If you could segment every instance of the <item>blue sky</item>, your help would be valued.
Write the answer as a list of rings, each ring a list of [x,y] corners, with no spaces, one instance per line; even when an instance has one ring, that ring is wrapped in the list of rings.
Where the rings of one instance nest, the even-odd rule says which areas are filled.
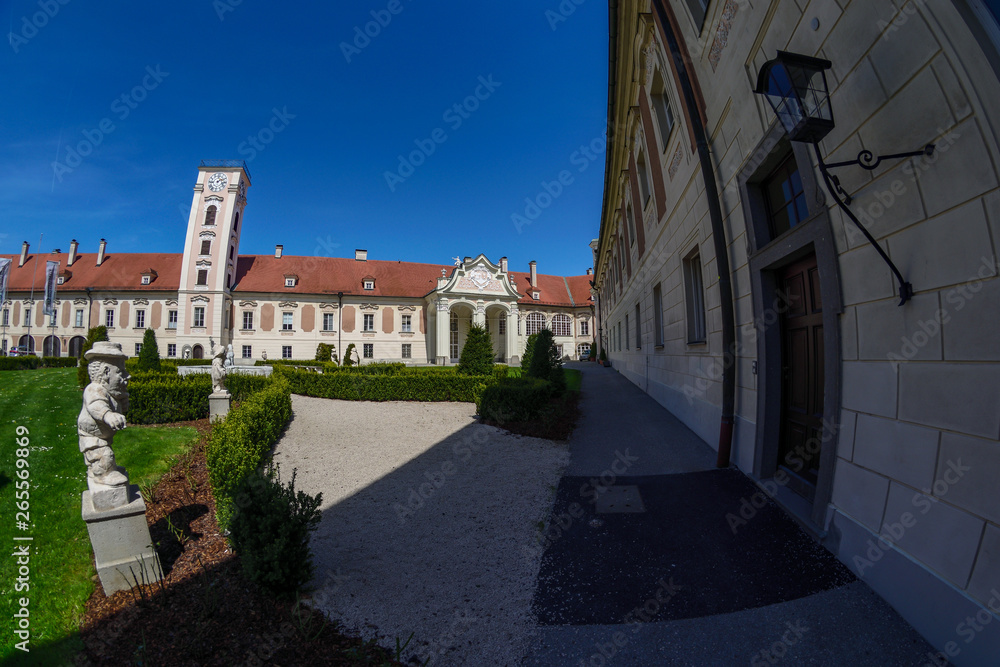
[[[109,251],[182,251],[185,226],[200,159],[246,159],[252,178],[240,250],[244,254],[268,254],[280,242],[288,255],[352,256],[355,248],[368,248],[370,258],[447,264],[456,255],[508,256],[513,269],[524,270],[533,258],[542,273],[579,275],[593,264],[588,244],[598,231],[603,182],[607,91],[607,5],[593,0],[558,0],[469,3],[398,0],[280,5],[256,0],[84,3],[80,0],[7,1],[8,45],[0,61],[3,94],[0,101],[0,253],[17,253],[24,239],[45,252],[78,239],[84,252],[94,252],[101,237],[109,239]],[[526,197],[545,207],[527,210]],[[514,213],[531,224],[514,225]]]

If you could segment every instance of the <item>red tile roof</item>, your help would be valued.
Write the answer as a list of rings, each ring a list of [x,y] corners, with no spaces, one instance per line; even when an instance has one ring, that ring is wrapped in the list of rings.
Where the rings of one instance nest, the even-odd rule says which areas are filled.
[[[240,255],[237,264],[235,293],[262,292],[278,294],[338,294],[421,298],[433,291],[443,270],[450,278],[455,266],[378,260],[358,261],[353,258],[257,255]],[[178,291],[183,255],[174,253],[107,253],[101,267],[96,266],[96,253],[79,253],[73,265],[67,267],[68,253],[38,255],[38,269],[35,273],[35,254],[29,254],[24,266],[18,267],[19,255],[0,255],[12,259],[8,291],[26,292],[31,289],[33,273],[35,292],[44,290],[45,262],[51,260],[60,261],[60,270],[71,274],[59,290],[83,291],[87,287],[97,290]],[[519,303],[555,306],[584,306],[590,304],[590,275],[566,277],[538,274],[539,301],[532,299],[529,290],[529,273],[510,271],[520,297]],[[157,274],[150,285],[141,285],[141,275],[151,269]],[[295,287],[284,288],[284,277],[292,273],[300,277]],[[363,280],[375,278],[374,290],[363,290]]]
[[[68,253],[56,253],[41,254],[29,254],[24,265],[19,268],[20,255],[0,255],[12,260],[8,291],[27,292],[31,290],[33,277],[35,293],[44,290],[46,261],[60,261],[60,271],[68,271],[69,275],[63,285],[58,286],[57,290],[83,291],[87,287],[100,290],[178,291],[182,256],[175,253],[107,253],[101,266],[96,265],[97,253],[78,253],[72,266],[68,266]],[[157,277],[148,285],[141,285],[141,274],[153,268]],[[37,255],[37,272],[35,269]]]

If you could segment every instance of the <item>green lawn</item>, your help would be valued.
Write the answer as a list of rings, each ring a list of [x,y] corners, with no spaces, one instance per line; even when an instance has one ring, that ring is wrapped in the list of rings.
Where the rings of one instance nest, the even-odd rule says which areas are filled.
[[[0,541],[9,555],[14,535],[34,537],[31,548],[29,605],[31,625],[30,658],[27,664],[57,664],[73,654],[78,647],[77,632],[86,601],[95,587],[91,579],[95,573],[87,530],[81,516],[81,494],[86,488],[86,466],[79,450],[76,422],[82,403],[74,368],[0,372],[0,505],[4,519],[0,523]],[[132,482],[157,477],[169,469],[172,457],[186,451],[197,442],[197,432],[191,427],[128,427],[114,438],[117,461],[127,469]],[[6,554],[0,561],[0,596],[3,600],[3,634],[0,643],[0,662],[12,655],[29,658],[13,646],[19,640],[13,635],[12,616],[15,610],[14,600],[26,594],[14,591],[17,561]],[[29,429],[30,529],[21,531],[15,527],[16,431],[20,425]]]
[[[568,390],[578,392],[581,390],[582,380],[582,375],[581,371],[574,369],[570,369],[564,368],[564,372],[566,380],[567,388]]]

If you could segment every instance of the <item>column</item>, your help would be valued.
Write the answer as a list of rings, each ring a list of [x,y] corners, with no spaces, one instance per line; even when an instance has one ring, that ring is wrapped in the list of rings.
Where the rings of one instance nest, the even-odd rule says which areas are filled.
[[[520,361],[518,345],[519,343],[517,323],[519,314],[515,305],[506,315],[507,321],[506,327],[507,331],[506,338],[506,357],[508,365],[519,365]]]
[[[443,298],[436,301],[435,316],[435,363],[442,365],[447,365],[449,358],[449,353],[448,349],[449,341],[449,332],[450,316],[448,300]]]

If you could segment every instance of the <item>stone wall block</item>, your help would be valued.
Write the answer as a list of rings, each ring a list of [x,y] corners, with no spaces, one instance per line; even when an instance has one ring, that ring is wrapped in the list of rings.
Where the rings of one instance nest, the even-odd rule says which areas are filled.
[[[1000,434],[1000,365],[982,365],[916,362],[899,364],[900,406],[900,418],[914,423],[990,438],[997,438]]]
[[[857,418],[857,428],[854,446],[854,463],[916,488],[930,488],[933,483],[937,463],[939,431],[892,420],[860,414]]]
[[[895,417],[897,402],[897,375],[890,363],[866,362],[845,362],[843,365],[842,392],[844,408],[867,414],[874,414],[886,417]]]
[[[834,479],[832,503],[841,510],[872,530],[877,532],[880,527],[889,486],[889,482],[886,478],[852,464],[842,459],[838,459]]]

